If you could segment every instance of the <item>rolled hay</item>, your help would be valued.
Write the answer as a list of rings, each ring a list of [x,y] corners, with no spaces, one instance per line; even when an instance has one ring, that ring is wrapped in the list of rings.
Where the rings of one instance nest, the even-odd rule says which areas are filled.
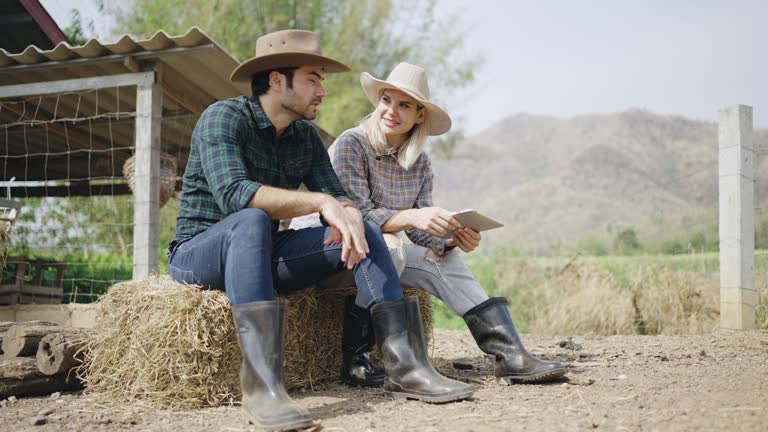
[[[158,408],[183,409],[230,404],[240,399],[239,370],[241,359],[228,299],[222,291],[206,290],[174,282],[168,276],[156,276],[142,281],[130,281],[116,284],[101,299],[95,327],[90,332],[83,352],[84,362],[76,373],[86,383],[86,391],[100,403],[146,402]],[[345,295],[355,293],[352,288],[310,288],[277,299],[290,301],[287,313],[284,377],[288,389],[311,388],[337,380],[341,361],[340,346]],[[406,289],[406,295],[418,295],[427,338],[431,336],[431,296],[422,290]]]
[[[517,303],[523,303],[529,310],[528,323],[530,332],[541,334],[586,334],[591,333],[603,335],[632,334],[665,335],[710,333],[717,330],[719,323],[717,287],[710,287],[708,279],[694,273],[662,266],[638,266],[629,270],[625,275],[619,276],[602,271],[597,264],[574,263],[566,269],[555,274],[546,275],[534,268],[526,270],[533,275],[523,288],[518,291]]]
[[[161,153],[160,158],[160,187],[159,206],[162,208],[175,193],[176,181],[178,165],[177,158],[165,153]],[[127,159],[123,166],[123,174],[128,180],[128,184],[131,191],[134,192],[135,182],[134,176],[135,170],[135,155]]]

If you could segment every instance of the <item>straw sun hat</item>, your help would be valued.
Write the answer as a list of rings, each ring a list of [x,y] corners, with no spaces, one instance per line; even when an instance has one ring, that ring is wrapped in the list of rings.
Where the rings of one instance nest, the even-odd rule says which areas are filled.
[[[284,30],[267,34],[260,37],[256,40],[255,56],[239,65],[232,73],[230,79],[235,82],[249,82],[255,73],[267,70],[290,67],[313,66],[319,66],[323,68],[325,73],[347,72],[351,69],[342,63],[327,57],[323,56],[318,35],[312,32],[303,30]]]
[[[396,66],[385,80],[374,79],[368,72],[363,72],[360,79],[362,87],[368,98],[375,107],[379,103],[382,91],[389,89],[399,90],[412,97],[427,109],[429,120],[429,135],[440,135],[448,131],[451,127],[451,118],[443,109],[428,100],[430,96],[427,76],[425,70],[418,66],[403,62]]]

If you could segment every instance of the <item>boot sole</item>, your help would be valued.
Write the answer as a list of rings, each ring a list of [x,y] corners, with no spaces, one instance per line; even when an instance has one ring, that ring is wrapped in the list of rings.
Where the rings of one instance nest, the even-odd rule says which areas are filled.
[[[498,383],[504,385],[510,385],[518,383],[540,383],[552,381],[565,375],[565,369],[558,369],[544,373],[528,375],[509,375],[501,377],[498,377]]]
[[[343,384],[349,387],[358,388],[374,388],[383,387],[385,381],[383,378],[380,380],[364,382],[364,383],[359,382],[349,379],[341,378],[340,381]]]
[[[244,411],[243,414],[249,423],[251,423],[264,430],[277,432],[288,431],[298,429],[306,428],[320,424],[313,419],[306,419],[295,421],[284,422],[268,423],[261,422],[256,419]]]
[[[472,389],[467,391],[456,394],[441,396],[437,396],[421,395],[409,393],[388,391],[385,390],[384,394],[394,400],[405,400],[409,399],[414,400],[418,400],[429,403],[444,403],[458,401],[470,398],[476,390]]]

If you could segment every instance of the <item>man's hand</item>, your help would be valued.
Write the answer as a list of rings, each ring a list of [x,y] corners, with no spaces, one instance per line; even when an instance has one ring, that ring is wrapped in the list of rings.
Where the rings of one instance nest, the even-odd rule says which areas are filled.
[[[451,213],[439,207],[426,207],[413,211],[411,225],[416,228],[436,236],[444,236],[448,231],[457,229],[462,226],[452,217]]]
[[[366,258],[369,250],[365,237],[365,233],[361,213],[353,206],[344,206],[334,198],[329,196],[322,206],[320,212],[327,222],[332,228],[330,235],[326,238],[324,244],[338,243],[342,243],[342,254],[341,259],[347,264],[347,268],[351,269],[360,261]]]
[[[446,241],[446,246],[456,246],[464,252],[469,253],[478,247],[482,237],[480,233],[472,229],[463,227],[456,230],[452,238]]]

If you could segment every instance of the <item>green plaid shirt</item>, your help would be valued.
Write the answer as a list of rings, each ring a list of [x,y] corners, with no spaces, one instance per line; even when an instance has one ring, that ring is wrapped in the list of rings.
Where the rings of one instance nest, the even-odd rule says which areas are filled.
[[[341,200],[350,201],[333,170],[323,142],[314,126],[306,121],[296,121],[290,124],[278,139],[274,127],[260,105],[258,98],[242,96],[217,102],[208,107],[199,119],[193,132],[189,158],[183,178],[183,185],[177,222],[175,242],[187,239],[205,230],[225,217],[245,208],[261,185],[267,185],[295,191],[303,182],[310,191],[327,193]],[[279,221],[273,221],[274,231],[278,228]]]

